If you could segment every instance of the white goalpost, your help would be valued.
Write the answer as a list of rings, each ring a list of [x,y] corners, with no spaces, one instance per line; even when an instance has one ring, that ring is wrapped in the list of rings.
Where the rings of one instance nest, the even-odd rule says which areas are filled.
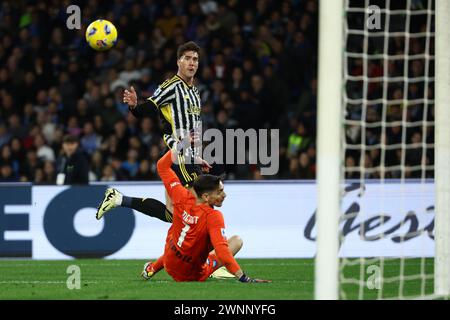
[[[445,0],[436,0],[436,35],[435,39],[436,47],[436,110],[435,143],[436,147],[435,152],[436,165],[435,174],[436,205],[435,260],[435,294],[440,295],[450,295],[450,29],[448,24],[450,16],[450,2]]]
[[[317,188],[318,192],[317,225],[318,230],[315,269],[315,294],[317,299],[338,299],[338,227],[340,212],[339,206],[340,172],[341,159],[340,154],[341,145],[340,140],[341,131],[342,65],[343,39],[341,30],[343,23],[343,0],[329,0],[320,2],[319,13],[319,49],[318,94],[318,132],[317,147],[318,151],[317,166]]]
[[[315,299],[424,299],[450,296],[450,30],[448,26],[450,15],[450,0],[321,0],[319,10],[318,118],[317,157],[317,250],[315,262]]]

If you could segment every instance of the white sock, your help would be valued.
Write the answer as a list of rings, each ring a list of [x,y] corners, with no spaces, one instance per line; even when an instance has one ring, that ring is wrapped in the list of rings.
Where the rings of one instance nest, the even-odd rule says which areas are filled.
[[[120,206],[122,205],[122,201],[123,197],[121,193],[118,193],[118,194],[115,199],[115,204],[116,206]]]

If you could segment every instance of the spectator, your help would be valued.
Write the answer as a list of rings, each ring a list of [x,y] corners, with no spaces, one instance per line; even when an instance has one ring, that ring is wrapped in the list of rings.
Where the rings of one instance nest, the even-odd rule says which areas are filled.
[[[10,139],[11,139],[11,135],[8,131],[7,127],[3,124],[0,121],[0,147],[1,147],[9,143]]]
[[[0,115],[1,115],[3,119],[6,119],[15,113],[15,109],[14,100],[12,96],[10,94],[6,93],[7,94],[3,94],[3,96],[1,100],[2,104],[2,108],[0,110],[1,111]]]
[[[307,133],[305,125],[301,122],[297,125],[296,131],[289,136],[288,153],[288,157],[294,157],[300,152],[306,149],[311,141],[311,137],[308,136]]]
[[[91,173],[94,175],[95,179],[93,180],[100,180],[101,176],[102,178],[104,164],[103,159],[102,153],[98,150],[94,152],[93,153],[91,157],[91,164],[90,169],[91,167]]]
[[[81,139],[81,145],[82,149],[89,155],[93,155],[91,154],[98,149],[101,143],[101,138],[95,133],[93,124],[91,122],[87,122],[84,124],[83,131],[83,136]]]
[[[37,169],[42,166],[42,162],[38,158],[36,150],[33,148],[31,148],[27,150],[26,156],[26,160],[23,167],[21,168],[20,173],[27,178],[28,181],[32,181],[34,180],[34,176]]]
[[[150,167],[150,162],[147,160],[145,159],[140,162],[138,171],[135,177],[136,180],[144,181],[149,180],[154,180],[156,177],[152,173]]]
[[[166,5],[163,9],[162,17],[157,19],[155,25],[156,27],[161,28],[163,35],[167,38],[172,36],[173,31],[175,27],[179,22],[178,18],[177,17],[173,15],[173,11],[171,7],[171,6]]]
[[[238,17],[235,11],[229,10],[227,5],[226,5],[222,3],[218,5],[218,10],[217,8],[219,22],[224,33],[224,34],[228,36],[232,34],[233,27],[237,25],[238,23]]]
[[[108,161],[109,161],[111,157],[116,157],[118,158],[122,155],[118,146],[118,140],[116,136],[115,135],[111,135],[100,147],[100,149],[102,152],[104,158]]]
[[[299,179],[300,177],[299,166],[299,162],[298,158],[291,158],[289,164],[289,177],[293,179]]]
[[[45,174],[43,169],[38,167],[35,173],[33,183],[36,185],[40,185],[45,184]]]
[[[347,170],[345,172],[345,178],[348,179],[360,179],[360,175],[357,166],[356,168],[356,163],[355,159],[351,156],[347,156],[345,160],[345,166]]]
[[[70,135],[79,137],[82,131],[82,130],[79,125],[78,119],[76,116],[72,116],[68,119],[67,124],[66,132]]]
[[[91,109],[89,105],[85,99],[79,99],[77,103],[76,114],[76,116],[80,125],[83,126],[88,122],[92,121],[92,117],[93,118]]]
[[[122,115],[121,114],[116,108],[114,104],[114,100],[113,98],[108,96],[104,101],[104,105],[99,111],[99,115],[101,118],[105,127],[107,128],[111,128],[112,129],[116,123],[122,119]]]
[[[27,136],[28,130],[31,128],[28,128],[22,125],[21,120],[18,114],[14,113],[8,119],[9,128],[8,130],[12,137],[17,137],[21,139],[25,138]],[[34,119],[33,121],[30,123],[34,123]]]
[[[107,137],[109,135],[109,131],[105,126],[102,118],[100,115],[96,115],[95,114],[93,123],[94,125],[95,133],[100,136],[103,142]]]
[[[137,154],[138,159],[144,158],[146,149],[148,149],[142,146],[142,142],[141,141],[138,137],[134,136],[131,136],[129,139],[129,150],[135,150]]]
[[[158,146],[156,145],[152,145],[152,146],[150,149],[150,158],[149,156],[150,164],[150,170],[151,174],[155,177],[158,177],[157,169],[156,164],[157,166],[157,162],[162,155],[161,156],[161,152]]]
[[[41,129],[43,136],[50,145],[53,139],[56,128],[56,124],[50,121],[48,112],[39,112],[37,115],[36,122],[37,124]]]
[[[119,120],[114,126],[114,135],[117,139],[117,142],[119,150],[126,150],[128,147],[129,133],[126,124],[124,120]]]
[[[57,162],[58,174],[56,180],[57,184],[88,184],[89,164],[86,158],[79,148],[79,141],[77,137],[72,135],[68,135],[64,137],[62,148],[62,154],[59,158]]]
[[[201,10],[204,15],[208,15],[208,14],[217,12],[218,10],[218,6],[216,1],[210,0],[200,0],[199,3]]]
[[[37,152],[37,156],[43,161],[47,161],[47,160],[51,161],[55,161],[55,155],[53,149],[48,146],[44,137],[41,133],[40,133],[35,136],[34,141],[34,147],[36,148]]]
[[[244,129],[253,128],[260,128],[258,112],[261,110],[258,110],[258,106],[252,98],[249,92],[245,90],[240,92],[240,98],[236,104],[236,117],[238,120],[238,126]]]
[[[114,156],[110,158],[112,159],[111,160],[110,164],[113,170],[114,176],[115,177],[117,181],[123,181],[128,180],[130,179],[129,172],[122,167],[122,162],[119,157]]]
[[[12,152],[11,148],[9,144],[7,144],[0,148],[0,165],[6,165],[10,166],[14,173],[15,174],[17,174],[19,169],[19,162],[12,156]]]
[[[245,87],[244,81],[243,80],[243,76],[242,69],[238,67],[236,67],[232,70],[231,79],[231,80],[228,86],[228,91],[230,92],[231,96],[235,101],[239,98],[239,94]]]
[[[411,178],[421,178],[421,167],[420,169],[421,164],[426,165],[426,158],[424,162],[422,159],[423,153],[423,148],[421,144],[422,142],[422,137],[421,133],[416,131],[412,135],[410,139],[410,147],[406,151],[405,160],[405,164],[410,167],[420,167],[418,168],[409,168],[408,175]]]
[[[102,181],[111,182],[116,181],[116,179],[113,168],[111,165],[105,165],[103,168],[102,175],[100,180]]]
[[[45,161],[43,169],[43,172],[45,176],[44,179],[44,183],[47,184],[55,184],[56,182],[56,172],[54,164],[54,162],[50,161]]]
[[[36,113],[33,107],[32,103],[26,103],[23,108],[23,112],[22,121],[17,115],[16,120],[17,124],[18,123],[22,122],[24,126],[29,127],[33,125],[36,121]],[[20,130],[24,131],[24,127]],[[25,135],[25,132],[21,134]],[[10,121],[11,123],[11,119],[10,117]],[[17,128],[21,128],[20,126]]]
[[[153,31],[152,33],[151,42],[152,46],[154,49],[154,53],[156,54],[160,52],[160,51],[166,43],[167,41],[166,37],[164,36],[163,29],[160,27],[156,26]]]
[[[158,135],[153,132],[154,128],[154,123],[152,119],[147,117],[143,118],[141,124],[139,137],[143,144],[147,146],[148,147],[156,142],[159,137],[159,135]]]
[[[117,180],[130,179],[126,170],[120,168],[129,149],[138,151],[137,163],[141,164],[146,155],[160,155],[166,147],[161,139],[157,110],[147,119],[137,122],[130,115],[122,100],[122,88],[132,84],[143,98],[149,97],[176,67],[173,62],[177,43],[192,39],[202,47],[200,65],[196,83],[202,98],[203,128],[280,128],[280,177],[291,178],[289,168],[292,158],[296,158],[301,168],[301,157],[306,163],[306,151],[311,169],[315,173],[315,147],[317,107],[317,50],[318,0],[292,1],[185,1],[176,0],[160,5],[159,1],[138,2],[108,1],[99,6],[99,0],[91,0],[86,6],[80,5],[88,20],[99,10],[116,23],[121,37],[114,49],[104,52],[87,51],[81,31],[64,33],[59,19],[65,14],[58,2],[42,5],[32,2],[19,2],[13,6],[0,6],[0,13],[8,12],[1,29],[0,62],[0,147],[10,144],[13,155],[18,164],[19,180],[47,182],[47,172],[36,155],[34,144],[38,135],[44,135],[44,145],[52,148],[54,156],[60,152],[64,133],[76,135],[81,139],[81,148],[91,155],[88,160],[95,166],[95,178],[101,179],[104,171],[99,169],[99,151],[104,164],[111,164]],[[363,114],[372,125],[382,121],[388,122],[384,131],[370,127],[363,133],[359,124],[346,127],[346,143],[376,145],[384,140],[388,146],[384,166],[400,165],[402,157],[399,149],[402,142],[412,143],[414,132],[403,132],[403,121],[434,121],[434,109],[428,104],[428,114],[424,115],[423,99],[433,100],[434,85],[417,80],[404,87],[401,83],[389,82],[386,87],[387,98],[383,96],[383,87],[379,81],[372,81],[367,88],[368,94],[364,98],[362,81],[346,81],[346,92],[349,99],[387,99],[387,112],[383,115],[381,105],[368,105],[365,109],[353,103],[346,108],[348,119],[361,121]],[[386,76],[403,78],[406,65],[409,76],[421,79],[426,73],[433,78],[433,72],[422,59],[411,60],[409,64],[401,59],[387,62]],[[422,160],[431,166],[435,163],[431,148],[427,149],[423,160],[417,148],[412,148],[406,158],[408,166],[423,165]],[[393,37],[389,40],[388,55],[404,55],[405,38]],[[382,60],[373,59],[367,63],[367,77],[374,78],[384,74]],[[364,76],[364,59],[347,59],[349,75]],[[13,20],[25,11],[39,18],[20,28],[14,28]],[[425,54],[424,42],[412,37],[409,44],[410,54],[418,56]],[[249,172],[226,166],[229,178],[260,178],[256,172],[249,177]],[[372,150],[365,157],[375,173],[381,164],[380,151]],[[361,41],[350,36],[346,44],[349,52],[362,53]],[[418,133],[429,145],[435,141],[429,126],[424,133],[418,126]],[[417,21],[411,31],[426,30],[425,22]],[[354,150],[345,156],[359,162],[360,154]],[[39,146],[39,156],[49,157],[51,153]],[[94,133],[84,133],[86,123],[92,123]],[[155,158],[149,158],[150,173],[154,174]],[[348,15],[349,25],[354,25],[358,15]],[[386,171],[388,177],[399,177],[400,172]],[[78,61],[74,52],[82,52],[83,59]],[[369,43],[368,53],[372,55],[373,43]],[[422,0],[416,0],[413,5],[423,6]],[[87,125],[86,131],[91,132],[91,125]],[[435,54],[431,46],[429,55]],[[152,30],[150,34],[142,29]]]
[[[307,153],[305,152],[301,152],[299,158],[299,178],[302,179],[310,179],[310,180],[315,178],[315,174],[311,166],[310,159]]]
[[[11,148],[12,158],[18,161],[20,167],[24,166],[24,162],[26,154],[25,150],[23,148],[22,143],[20,139],[16,137],[10,140],[12,141],[10,142]]]
[[[134,61],[132,59],[128,59],[125,63],[125,70],[120,73],[118,78],[124,82],[126,87],[128,87],[130,82],[132,81],[139,80],[141,77],[141,73],[137,70],[136,70]],[[119,88],[121,87],[117,87],[115,89]],[[121,93],[120,96],[122,96]]]
[[[2,164],[0,167],[0,182],[18,182],[19,180],[18,176],[14,172],[13,168],[8,164]]]
[[[137,160],[138,158],[138,153],[135,149],[131,149],[127,152],[127,156],[126,161],[123,162],[121,167],[128,172],[128,176],[132,177],[133,179],[136,175],[139,169],[139,164]]]

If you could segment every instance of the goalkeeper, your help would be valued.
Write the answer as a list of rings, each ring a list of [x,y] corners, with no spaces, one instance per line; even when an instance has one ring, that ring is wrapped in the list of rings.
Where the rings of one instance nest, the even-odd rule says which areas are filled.
[[[174,204],[173,223],[167,234],[164,255],[154,263],[149,262],[145,264],[142,275],[145,279],[149,279],[157,272],[164,268],[175,281],[204,281],[216,270],[223,265],[241,282],[271,282],[267,280],[252,279],[245,275],[233,256],[242,248],[242,241],[238,236],[233,236],[227,241],[225,234],[225,227],[223,215],[220,211],[214,210],[214,206],[221,207],[226,196],[223,184],[219,177],[207,174],[197,177],[193,184],[195,195],[181,185],[180,180],[171,168],[173,159],[177,154],[170,150],[157,162],[157,169],[167,191]]]
[[[190,188],[195,178],[204,171],[208,171],[211,167],[206,161],[202,161],[203,167],[198,164],[194,163],[194,159],[201,159],[199,148],[195,143],[201,134],[201,120],[200,116],[201,104],[199,92],[193,84],[194,76],[198,68],[200,47],[191,41],[180,46],[177,51],[177,60],[178,70],[176,75],[162,83],[150,98],[144,104],[138,104],[137,94],[132,86],[130,91],[125,90],[123,100],[129,107],[131,113],[139,118],[152,114],[153,110],[157,108],[163,127],[163,140],[170,149],[177,150],[177,156],[178,164],[174,164],[173,168],[182,183],[185,187]],[[98,207],[96,218],[100,219],[105,213],[118,206],[130,207],[149,216],[154,217],[166,222],[172,222],[173,205],[166,191],[166,204],[152,198],[135,198],[124,196],[116,189],[108,188],[105,193],[105,197]]]

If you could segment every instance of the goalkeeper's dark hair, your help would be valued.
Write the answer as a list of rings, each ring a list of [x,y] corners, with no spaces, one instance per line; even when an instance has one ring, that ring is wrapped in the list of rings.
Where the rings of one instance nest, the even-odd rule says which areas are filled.
[[[202,197],[202,194],[214,191],[219,188],[220,182],[223,181],[223,174],[222,176],[218,176],[209,174],[202,174],[196,178],[192,185],[198,197]]]
[[[179,46],[177,52],[177,59],[180,59],[186,51],[193,51],[199,53],[200,49],[200,48],[195,42],[191,41],[189,41]]]

